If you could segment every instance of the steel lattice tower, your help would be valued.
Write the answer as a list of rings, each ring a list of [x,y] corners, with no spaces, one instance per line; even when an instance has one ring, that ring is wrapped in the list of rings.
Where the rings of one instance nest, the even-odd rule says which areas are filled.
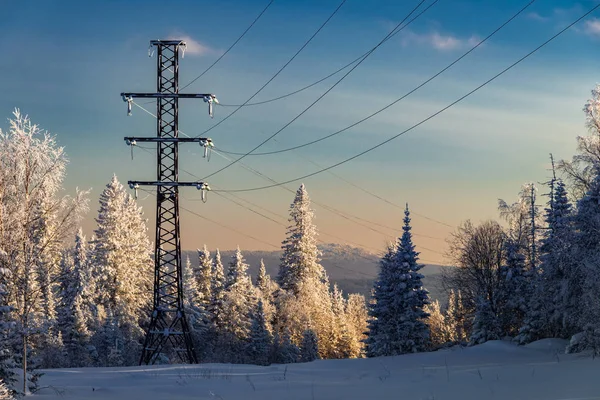
[[[183,363],[198,363],[196,353],[183,306],[182,264],[181,257],[179,207],[179,186],[194,186],[201,190],[210,190],[204,182],[178,182],[178,146],[180,142],[195,142],[205,146],[213,141],[206,138],[178,138],[178,98],[200,98],[209,103],[209,111],[212,115],[212,101],[217,102],[213,94],[179,94],[179,52],[185,50],[185,42],[178,40],[152,40],[150,44],[151,56],[156,47],[157,63],[157,93],[121,93],[123,99],[128,102],[130,115],[133,98],[157,98],[157,137],[125,137],[126,143],[133,146],[138,142],[155,142],[157,146],[157,182],[128,181],[130,187],[136,189],[143,184],[156,186],[157,209],[156,214],[154,286],[153,295],[153,308],[139,364],[153,364],[163,349],[170,347]]]

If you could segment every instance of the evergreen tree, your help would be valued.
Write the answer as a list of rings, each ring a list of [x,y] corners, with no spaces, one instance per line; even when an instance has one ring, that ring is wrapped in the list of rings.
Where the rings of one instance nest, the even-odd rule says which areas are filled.
[[[300,360],[302,362],[310,362],[319,359],[318,339],[315,333],[312,329],[308,329],[304,331],[303,336],[301,347]]]
[[[423,308],[429,315],[427,322],[430,332],[430,343],[432,349],[436,349],[446,344],[449,340],[446,329],[446,322],[443,314],[441,310],[439,301],[435,300]]]
[[[210,253],[205,244],[202,250],[198,250],[199,266],[197,272],[195,273],[199,295],[198,300],[200,304],[204,309],[208,309],[211,299],[211,287],[213,272],[212,273],[213,263]]]
[[[200,293],[197,280],[192,267],[189,257],[187,257],[183,270],[183,283],[184,305],[185,314],[192,332],[192,335],[198,345],[196,347],[201,349],[203,343],[202,339],[208,328],[208,315],[205,306],[202,301],[202,296]]]
[[[271,332],[272,330],[272,323],[276,312],[274,303],[275,301],[274,294],[277,290],[277,285],[266,272],[266,268],[262,259],[261,259],[258,273],[256,279],[257,296],[262,300],[264,313],[265,315],[267,329]]]
[[[294,200],[290,207],[290,225],[287,231],[287,237],[282,244],[283,251],[278,278],[278,283],[282,289],[297,295],[304,291],[304,285],[326,281],[325,272],[319,262],[320,252],[317,247],[317,235],[316,228],[312,222],[314,214],[310,207],[310,199],[303,183],[298,190]]]
[[[276,303],[277,310],[275,330],[281,332],[285,326],[290,330],[290,338],[293,343],[300,343],[305,326],[311,326],[321,341],[319,349],[322,358],[336,357],[336,326],[332,309],[328,278],[319,260],[320,252],[317,247],[317,232],[313,220],[314,215],[310,205],[310,199],[304,185],[301,185],[290,207],[290,225],[287,231],[287,237],[282,243],[283,254],[277,279],[281,289],[277,296]]]
[[[223,311],[224,293],[225,279],[224,270],[219,250],[217,248],[212,268],[211,287],[211,300],[209,310],[209,315],[211,320],[212,328],[217,334],[221,332],[226,321],[224,320]]]
[[[509,238],[505,243],[505,253],[506,263],[500,268],[501,280],[501,286],[497,296],[495,309],[498,310],[499,316],[498,321],[501,331],[504,335],[515,336],[522,326],[527,310],[527,298],[530,294],[527,289],[531,282],[527,277],[525,263],[525,258],[519,250],[519,243]]]
[[[71,254],[65,254],[61,263],[61,273],[65,277],[61,285],[61,297],[59,319],[61,330],[67,356],[67,366],[81,367],[88,366],[91,361],[89,357],[90,335],[88,326],[91,322],[92,314],[94,288],[88,258],[88,250],[85,236],[80,228],[75,238],[75,246]]]
[[[250,317],[251,311],[255,303],[255,297],[254,288],[247,272],[248,265],[246,264],[242,254],[238,247],[229,266],[228,272],[225,284],[225,289],[223,305],[223,310],[224,320],[226,321],[225,330],[234,335],[239,341],[243,341],[248,338],[250,326]]]
[[[569,201],[564,183],[559,179],[552,185],[554,192],[551,197],[551,207],[546,209],[546,221],[548,225],[541,247],[541,265],[540,288],[536,293],[541,297],[540,302],[545,305],[544,310],[544,318],[548,326],[548,332],[550,336],[567,338],[576,333],[577,319],[579,312],[578,301],[582,296],[583,277],[573,261],[571,246],[574,241],[572,222],[572,207]]]
[[[364,341],[366,338],[368,313],[366,305],[366,301],[364,296],[360,294],[350,294],[346,302],[346,311],[345,309],[346,318],[351,336],[349,357],[363,357],[364,353]]]
[[[470,345],[482,344],[483,343],[490,340],[496,340],[500,339],[500,327],[496,316],[491,307],[489,300],[481,297],[478,300],[473,326],[473,329],[470,340]]]
[[[462,344],[467,342],[469,333],[471,330],[471,324],[468,317],[469,313],[464,304],[461,291],[454,292],[452,289],[449,294],[448,307],[444,315],[445,321],[445,331],[449,342]]]
[[[280,341],[278,337],[277,344],[275,347],[276,352],[275,357],[275,362],[280,364],[295,363],[299,361],[300,357],[300,350],[298,346],[292,342],[289,329],[286,328]]]
[[[249,362],[259,365],[269,365],[269,360],[272,349],[272,344],[273,338],[268,330],[264,313],[262,300],[259,300],[252,316],[252,322],[250,330],[249,340],[246,346],[246,352]]]
[[[422,282],[423,276],[418,271],[424,266],[417,263],[418,255],[412,242],[412,238],[408,205],[406,206],[403,233],[395,250],[390,249],[382,260],[380,274],[375,287],[375,297],[376,303],[370,310],[369,336],[366,341],[368,357],[395,355],[414,352],[424,351],[428,345],[429,333],[426,323],[427,314],[423,309],[429,302],[428,293],[423,287]]]
[[[575,231],[574,240],[574,249],[571,253],[571,262],[576,263],[576,267],[570,269],[568,297],[568,303],[578,305],[579,312],[575,316],[577,320],[577,327],[579,331],[584,331],[586,337],[584,341],[597,352],[600,352],[600,340],[596,336],[600,329],[600,303],[598,299],[600,295],[600,206],[600,163],[596,170],[596,176],[586,194],[577,204],[577,211],[573,218]]]
[[[100,207],[96,221],[98,225],[95,231],[93,268],[94,266],[94,278],[98,284],[96,302],[112,312],[123,340],[127,341],[126,351],[120,353],[127,365],[137,362],[137,352],[144,333],[139,324],[140,319],[146,316],[149,306],[152,275],[151,245],[147,235],[147,229],[141,208],[136,203],[132,196],[126,193],[115,175],[100,196]]]

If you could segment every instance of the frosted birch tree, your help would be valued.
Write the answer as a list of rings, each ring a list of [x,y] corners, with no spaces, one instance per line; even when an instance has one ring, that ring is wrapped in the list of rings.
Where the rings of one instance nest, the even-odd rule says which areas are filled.
[[[68,161],[64,149],[57,144],[56,137],[32,123],[28,117],[15,110],[8,131],[0,131],[0,247],[10,261],[0,266],[9,270],[13,278],[7,284],[8,298],[21,340],[21,356],[19,360],[24,371],[28,369],[27,358],[31,349],[39,348],[41,331],[44,327],[44,311],[51,311],[54,306],[50,297],[51,290],[58,281],[58,262],[61,249],[77,227],[81,216],[87,209],[86,192],[77,191],[73,197],[63,195],[63,182]],[[24,380],[23,392],[28,393],[27,380]]]

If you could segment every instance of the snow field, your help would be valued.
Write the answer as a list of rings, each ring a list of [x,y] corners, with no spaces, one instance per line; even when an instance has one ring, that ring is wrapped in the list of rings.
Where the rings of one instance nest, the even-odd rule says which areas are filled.
[[[600,399],[600,361],[584,354],[564,355],[566,340],[545,339],[524,347],[507,342],[494,341],[468,348],[456,347],[441,351],[380,358],[337,360],[320,360],[308,363],[265,366],[218,364],[192,365],[167,365],[136,367],[63,369],[45,370],[41,382],[42,389],[34,396],[46,399],[112,399],[116,400],[161,399],[263,400],[272,399],[298,400],[311,399],[344,400],[361,399],[460,400],[476,399],[579,400]]]

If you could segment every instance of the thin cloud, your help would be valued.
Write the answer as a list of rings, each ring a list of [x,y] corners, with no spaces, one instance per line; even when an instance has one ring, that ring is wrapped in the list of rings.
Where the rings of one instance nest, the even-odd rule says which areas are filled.
[[[531,12],[526,14],[526,17],[529,19],[541,22],[546,22],[550,20],[552,18],[546,17],[545,17],[536,12]]]
[[[405,46],[413,45],[415,44],[430,47],[440,51],[450,51],[467,48],[476,44],[480,41],[478,37],[474,35],[467,38],[462,38],[448,34],[447,35],[434,31],[427,33],[418,33],[408,30],[402,35],[402,44]]]
[[[194,39],[188,35],[181,35],[173,34],[166,39],[173,40],[177,40],[181,39],[186,43],[186,47],[185,54],[187,55],[202,56],[206,55],[215,54],[216,52],[215,50],[200,42]]]
[[[586,20],[584,23],[583,32],[588,35],[591,36],[596,37],[600,37],[600,19],[596,18],[591,18],[593,19]]]

